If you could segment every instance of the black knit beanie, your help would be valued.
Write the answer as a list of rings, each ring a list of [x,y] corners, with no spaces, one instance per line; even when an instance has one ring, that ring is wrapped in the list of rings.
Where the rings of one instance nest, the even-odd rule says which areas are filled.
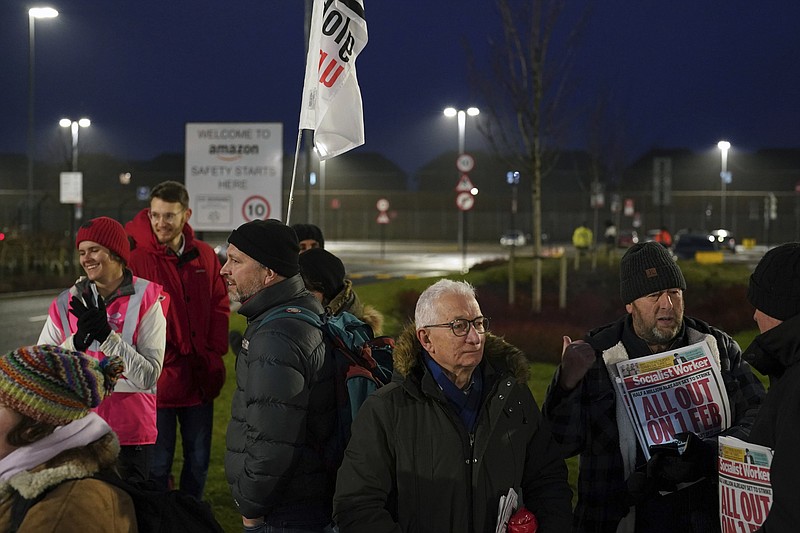
[[[780,320],[786,320],[800,313],[800,243],[794,242],[781,245],[768,251],[759,262],[750,278],[748,294],[748,299],[754,307],[773,318]]]
[[[228,241],[250,257],[281,275],[287,277],[295,276],[299,271],[298,259],[299,255],[299,244],[294,230],[280,221],[273,219],[266,220],[254,220],[241,225],[230,234]]]
[[[301,254],[299,258],[300,272],[308,287],[320,287],[326,301],[332,300],[344,289],[345,268],[341,260],[331,253],[321,248],[312,248]]]
[[[665,247],[660,243],[649,241],[643,243],[639,243],[629,248],[620,261],[620,294],[624,304],[628,304],[639,298],[655,292],[675,288],[686,289],[686,283],[682,272]]]
[[[314,240],[318,242],[320,248],[324,248],[325,243],[322,231],[318,226],[311,224],[298,223],[293,225],[292,227],[295,231],[298,241],[309,240]]]

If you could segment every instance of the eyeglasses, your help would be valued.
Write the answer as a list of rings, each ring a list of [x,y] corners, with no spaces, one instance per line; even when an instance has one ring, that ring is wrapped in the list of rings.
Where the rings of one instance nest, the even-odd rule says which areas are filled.
[[[182,210],[176,213],[169,212],[165,213],[159,213],[149,212],[148,216],[152,222],[158,222],[162,220],[167,223],[172,223],[186,210]]]
[[[442,327],[446,327],[450,328],[454,335],[460,337],[468,335],[470,327],[474,327],[475,331],[479,334],[484,334],[488,331],[490,319],[482,316],[471,320],[460,318],[444,324],[435,324],[423,326],[425,328]]]

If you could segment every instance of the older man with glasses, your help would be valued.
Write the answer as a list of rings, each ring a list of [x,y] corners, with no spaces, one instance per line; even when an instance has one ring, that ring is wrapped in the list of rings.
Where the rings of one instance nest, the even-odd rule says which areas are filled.
[[[341,533],[384,531],[423,532],[483,532],[496,530],[499,500],[513,488],[526,508],[534,514],[539,523],[539,533],[567,531],[570,527],[571,497],[565,464],[559,457],[548,428],[527,385],[529,364],[521,351],[488,332],[489,319],[482,314],[473,286],[465,282],[442,279],[426,289],[417,302],[414,322],[399,336],[394,355],[395,379],[366,400],[352,426],[352,436],[338,474],[333,515]]]

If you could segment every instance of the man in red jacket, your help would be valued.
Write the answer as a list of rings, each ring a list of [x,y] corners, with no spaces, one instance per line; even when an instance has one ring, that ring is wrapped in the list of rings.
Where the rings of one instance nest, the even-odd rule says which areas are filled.
[[[155,187],[150,194],[150,207],[139,212],[125,227],[132,240],[129,267],[134,274],[160,283],[171,298],[167,319],[167,338],[163,369],[157,384],[157,425],[158,433],[150,476],[161,488],[168,487],[175,449],[177,425],[180,425],[184,459],[179,489],[202,499],[210,458],[214,398],[218,396],[225,380],[225,368],[221,357],[227,352],[230,309],[226,286],[219,273],[220,267],[216,254],[208,244],[194,238],[194,233],[188,222],[191,216],[188,193],[184,185],[175,181],[165,181]]]

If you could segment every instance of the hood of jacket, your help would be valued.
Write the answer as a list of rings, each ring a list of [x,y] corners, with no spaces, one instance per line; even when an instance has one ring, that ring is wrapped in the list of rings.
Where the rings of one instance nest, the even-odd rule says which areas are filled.
[[[334,297],[325,307],[330,310],[331,314],[335,315],[339,314],[343,311],[348,311],[369,325],[372,329],[375,336],[382,336],[384,318],[381,312],[371,305],[365,305],[361,302],[353,288],[351,280],[344,280],[344,287],[341,292]]]
[[[85,446],[64,451],[40,466],[28,471],[21,472],[13,476],[5,483],[0,483],[0,494],[4,494],[11,490],[18,492],[21,496],[27,499],[32,499],[50,488],[68,480],[88,478],[100,471],[114,467],[120,450],[119,442],[114,432],[109,432],[97,440]]]
[[[787,368],[800,362],[800,314],[783,322],[777,326],[755,337],[751,344],[743,353],[743,358],[761,373],[772,378],[780,378]]]
[[[484,349],[483,360],[494,366],[507,367],[519,383],[527,383],[530,372],[530,364],[523,352],[500,337],[487,333],[484,338]],[[394,371],[404,378],[408,377],[415,369],[423,366],[421,355],[423,348],[416,336],[416,329],[414,324],[408,324],[397,340],[393,354]]]
[[[168,248],[164,245],[159,243],[153,231],[149,217],[149,208],[144,208],[134,218],[125,225],[125,229],[131,241],[131,250],[141,248],[152,254],[158,254],[166,256]],[[186,223],[183,228],[182,232],[184,239],[184,251],[188,251],[194,247],[194,232],[190,225]]]

